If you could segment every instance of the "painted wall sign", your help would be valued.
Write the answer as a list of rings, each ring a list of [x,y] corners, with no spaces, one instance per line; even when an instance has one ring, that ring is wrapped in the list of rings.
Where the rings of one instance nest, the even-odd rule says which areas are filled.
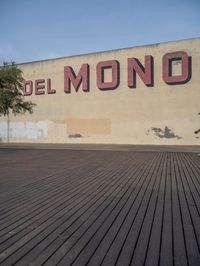
[[[35,95],[44,95],[46,90],[47,94],[55,94],[56,92],[56,90],[52,88],[51,81],[51,80],[49,77],[45,82],[45,79],[39,79],[34,81],[30,80],[24,82],[24,94],[25,96],[29,96],[35,93]]]
[[[169,85],[177,85],[187,83],[191,78],[191,57],[184,51],[178,51],[165,54],[162,59],[162,78],[165,83]],[[127,87],[135,89],[137,86],[137,79],[140,78],[143,83],[148,87],[154,87],[154,58],[150,55],[146,55],[144,58],[144,64],[141,63],[137,58],[133,57],[127,59]],[[113,90],[118,88],[120,84],[120,63],[116,60],[99,61],[96,67],[96,85],[98,89],[104,91],[109,90]],[[64,69],[63,81],[64,83],[64,92],[70,94],[73,87],[77,93],[81,85],[84,92],[90,92],[90,68],[89,64],[84,63],[86,64],[82,64],[78,72],[76,74],[71,66],[65,66]],[[42,79],[33,80],[28,80],[24,82],[24,95],[29,96],[33,94],[37,95],[52,94],[56,94],[56,89],[53,88],[52,83],[50,78],[46,79],[48,80]],[[173,75],[173,62],[179,61],[181,70],[178,75]],[[111,81],[105,81],[105,72],[109,69],[111,72]]]
[[[200,122],[199,118],[200,108],[200,74],[200,38],[132,47],[64,57],[23,63],[19,65],[24,74],[25,79],[24,86],[24,95],[36,104],[33,114],[26,114],[22,116],[10,116],[10,138],[12,142],[53,143],[127,144],[142,145],[200,145]],[[0,116],[0,141],[6,142],[7,130],[6,118]]]

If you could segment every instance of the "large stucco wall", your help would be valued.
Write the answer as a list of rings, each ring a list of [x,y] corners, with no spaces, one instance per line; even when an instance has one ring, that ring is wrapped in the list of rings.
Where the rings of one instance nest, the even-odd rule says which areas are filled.
[[[155,144],[200,145],[200,132],[195,134],[200,128],[200,83],[200,38],[194,39],[118,50],[63,58],[29,63],[20,65],[26,80],[51,79],[52,87],[56,90],[55,94],[34,95],[26,96],[26,100],[30,100],[37,104],[34,114],[11,117],[10,130],[10,142],[88,143],[143,144]],[[164,54],[176,51],[185,51],[192,59],[192,75],[190,80],[184,84],[172,85],[166,84],[162,78],[162,59]],[[152,55],[154,59],[154,87],[146,87],[142,80],[137,76],[137,86],[134,90],[127,86],[127,58],[136,57],[143,63],[145,55]],[[120,84],[116,89],[104,91],[97,88],[96,79],[96,68],[98,61],[117,60],[120,64]],[[81,65],[86,63],[90,65],[90,92],[84,92],[80,86],[78,93],[71,87],[71,93],[64,93],[64,66],[71,66],[76,74],[80,69]],[[7,130],[5,118],[0,118],[0,133],[1,141],[6,141]],[[173,67],[173,74],[180,73],[180,63],[175,60]],[[105,79],[109,81],[111,77],[109,68],[105,73]]]

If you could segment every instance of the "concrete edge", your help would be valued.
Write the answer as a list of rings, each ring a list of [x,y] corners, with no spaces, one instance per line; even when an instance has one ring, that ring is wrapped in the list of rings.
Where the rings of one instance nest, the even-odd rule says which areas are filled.
[[[59,150],[63,149],[70,150],[93,150],[114,151],[137,151],[156,152],[154,151],[161,152],[187,152],[200,153],[200,145],[198,146],[192,146],[186,145],[188,146],[170,145],[139,145],[117,144],[65,144],[47,144],[41,143],[37,144],[33,143],[0,143],[0,149],[46,149]]]

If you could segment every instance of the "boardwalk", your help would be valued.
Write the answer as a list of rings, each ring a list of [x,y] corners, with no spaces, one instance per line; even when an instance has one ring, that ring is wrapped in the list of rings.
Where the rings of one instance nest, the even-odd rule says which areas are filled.
[[[0,149],[0,265],[92,265],[118,265],[122,266],[127,265],[181,265],[200,265],[200,157],[195,153],[185,152],[133,151],[49,150],[11,148],[9,149]]]

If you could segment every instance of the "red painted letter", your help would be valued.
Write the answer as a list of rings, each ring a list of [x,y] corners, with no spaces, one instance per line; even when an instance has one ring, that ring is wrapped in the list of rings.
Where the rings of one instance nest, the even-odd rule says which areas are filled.
[[[146,56],[145,57],[145,67],[143,66],[137,58],[128,58],[128,87],[132,88],[136,88],[136,73],[137,73],[146,86],[153,86],[153,57],[149,55],[148,55]]]
[[[47,93],[50,94],[55,94],[56,92],[56,90],[51,88],[51,79],[47,79]]]
[[[119,83],[119,62],[115,60],[108,60],[110,61],[99,62],[97,65],[97,87],[102,90],[110,90],[115,89],[118,87]],[[109,69],[111,68],[112,70],[112,81],[108,82],[105,82],[104,79],[104,73],[105,69]]]
[[[45,89],[45,83],[44,85],[45,81],[44,79],[38,79],[40,80],[35,80],[35,95],[38,95],[45,94],[45,91],[42,90]]]
[[[177,84],[182,84],[188,82],[191,76],[191,72],[190,65],[191,63],[187,53],[183,51],[178,51],[176,52],[168,53],[163,56],[163,80],[168,84],[172,84],[170,85]],[[181,60],[181,75],[172,75],[172,62],[177,60]]]
[[[82,83],[82,87],[83,91],[88,92],[89,90],[89,65],[87,64],[83,64],[77,76],[76,75],[71,67],[69,66],[64,67],[64,91],[67,93],[71,93],[71,82],[76,91],[77,92],[81,83]]]
[[[28,96],[32,95],[33,89],[33,83],[30,79],[29,81],[25,81],[24,84],[24,96]]]

